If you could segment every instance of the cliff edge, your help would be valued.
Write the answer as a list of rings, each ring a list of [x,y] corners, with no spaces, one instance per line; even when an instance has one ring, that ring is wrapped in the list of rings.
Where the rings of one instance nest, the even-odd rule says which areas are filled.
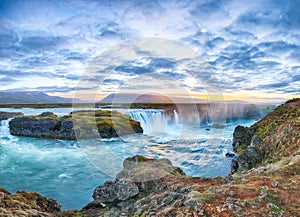
[[[233,148],[238,154],[238,158],[232,161],[232,172],[235,172],[239,169],[250,169],[259,165],[265,165],[269,163],[273,163],[279,161],[285,157],[292,157],[300,154],[300,98],[287,101],[285,104],[281,105],[262,119],[250,127],[237,126],[233,134]]]

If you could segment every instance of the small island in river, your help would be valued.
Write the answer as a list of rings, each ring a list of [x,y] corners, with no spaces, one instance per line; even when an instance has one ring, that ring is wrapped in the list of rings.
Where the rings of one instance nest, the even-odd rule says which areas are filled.
[[[116,111],[102,110],[84,110],[82,111],[75,111],[67,115],[60,117],[51,112],[45,112],[39,115],[23,116],[14,118],[9,122],[10,132],[12,135],[42,138],[61,139],[72,140],[80,139],[103,138],[107,138],[138,133],[143,133],[143,129],[141,127],[139,122],[135,121],[128,115]]]

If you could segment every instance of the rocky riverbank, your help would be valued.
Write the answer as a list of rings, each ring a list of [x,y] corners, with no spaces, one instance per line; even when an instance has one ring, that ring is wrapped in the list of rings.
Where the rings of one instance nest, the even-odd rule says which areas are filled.
[[[152,159],[137,155],[126,159],[123,164],[123,169],[113,181],[108,181],[95,188],[92,202],[86,205],[81,211],[60,211],[60,209],[41,210],[47,214],[39,215],[23,214],[23,216],[77,216],[113,216],[219,216],[223,217],[234,216],[299,216],[300,210],[300,134],[300,121],[299,117],[300,111],[300,99],[294,99],[286,103],[249,128],[237,127],[234,133],[233,147],[239,153],[236,162],[238,168],[234,173],[226,177],[209,178],[199,177],[187,177],[180,168],[176,167],[167,159]],[[11,206],[6,203],[0,193],[0,214],[19,211],[23,211],[24,206]],[[39,209],[33,201],[27,197],[21,200],[23,204],[26,204],[28,209],[35,208]],[[258,159],[253,162],[250,154],[254,150]],[[20,201],[18,197],[12,200]],[[50,198],[48,203],[54,202]]]
[[[39,115],[16,117],[9,122],[10,132],[12,135],[21,136],[25,136],[41,138],[62,139],[73,140],[78,139],[101,138],[107,138],[143,132],[139,122],[135,121],[129,116],[116,111],[100,110],[95,111],[76,111],[64,116],[60,117],[50,112],[45,112]]]

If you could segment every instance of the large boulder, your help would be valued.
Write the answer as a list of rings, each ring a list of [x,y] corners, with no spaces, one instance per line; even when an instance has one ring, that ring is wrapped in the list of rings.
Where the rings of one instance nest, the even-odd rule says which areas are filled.
[[[139,122],[135,121],[129,116],[116,111],[105,111],[99,110],[97,111],[76,111],[62,117],[60,117],[50,112],[45,112],[39,115],[18,117],[11,120],[9,124],[10,128],[10,133],[13,135],[22,136],[26,136],[42,138],[67,139],[68,140],[82,139],[97,138],[107,138],[143,132]]]
[[[139,188],[140,192],[158,192],[164,189],[165,185],[164,184],[164,178],[169,175],[180,176],[186,174],[178,167],[173,166],[171,161],[165,158],[159,159],[149,158],[139,155],[135,155],[124,160],[123,165],[123,170],[117,174],[117,178],[124,178],[133,181]]]
[[[124,160],[123,165],[123,170],[119,173],[118,173],[115,181],[108,181],[101,185],[97,187],[94,191],[93,195],[94,201],[88,204],[84,209],[89,209],[102,207],[109,206],[113,206],[119,203],[119,206],[124,201],[126,201],[141,194],[143,195],[147,194],[163,192],[167,187],[169,183],[166,177],[173,176],[185,176],[184,172],[178,167],[173,166],[170,160],[166,159],[159,159],[147,158],[143,156],[139,155],[135,155]]]
[[[20,112],[8,112],[0,111],[0,121],[9,119],[10,118],[18,117],[19,116],[23,116],[24,114]]]

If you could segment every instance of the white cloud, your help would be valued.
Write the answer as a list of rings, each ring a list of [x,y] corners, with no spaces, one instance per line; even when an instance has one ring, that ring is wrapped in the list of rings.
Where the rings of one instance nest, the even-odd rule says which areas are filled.
[[[1,89],[28,88],[33,85],[29,80],[34,76],[41,77],[47,71],[49,86],[55,86],[76,85],[76,80],[93,59],[107,49],[117,44],[131,39],[143,37],[160,37],[174,40],[182,43],[196,52],[209,63],[213,72],[222,85],[225,91],[267,89],[277,84],[278,88],[274,88],[275,92],[285,92],[282,88],[283,82],[288,93],[298,93],[297,82],[293,76],[296,68],[300,66],[299,61],[300,41],[299,26],[299,6],[297,2],[288,0],[284,3],[277,1],[266,0],[260,1],[220,1],[216,0],[194,1],[171,1],[165,0],[149,1],[73,1],[57,2],[53,0],[45,2],[33,1],[21,1],[7,2],[0,10],[0,73],[3,84]],[[165,71],[161,68],[153,69],[148,73],[164,73],[164,84],[167,85],[167,76],[175,76],[184,85],[197,89],[197,84],[188,78],[183,79],[186,73],[178,73],[179,68],[174,67]],[[145,59],[133,63],[134,67],[150,64]],[[200,72],[202,80],[207,79],[207,83],[214,81],[205,74]],[[141,75],[141,84],[148,85],[143,80]],[[40,86],[47,86],[41,81]],[[10,75],[13,79],[6,78]]]

